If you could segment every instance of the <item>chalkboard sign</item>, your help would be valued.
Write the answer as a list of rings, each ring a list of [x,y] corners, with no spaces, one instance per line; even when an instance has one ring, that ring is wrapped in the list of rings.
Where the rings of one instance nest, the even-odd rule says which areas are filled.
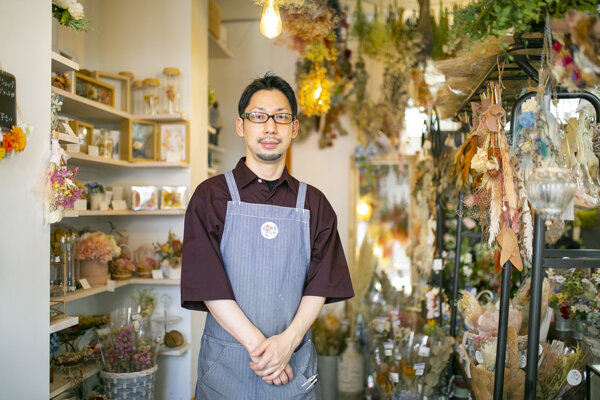
[[[16,78],[11,74],[0,70],[0,128],[11,129],[13,125],[17,125],[16,110]]]

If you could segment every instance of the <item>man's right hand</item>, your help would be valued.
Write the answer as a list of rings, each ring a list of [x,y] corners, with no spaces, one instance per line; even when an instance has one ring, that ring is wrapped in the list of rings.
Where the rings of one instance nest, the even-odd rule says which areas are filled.
[[[269,384],[273,384],[277,386],[287,384],[287,383],[292,381],[293,379],[293,373],[292,369],[289,364],[287,364],[283,371],[282,371],[278,377],[277,377],[272,381],[265,381]]]

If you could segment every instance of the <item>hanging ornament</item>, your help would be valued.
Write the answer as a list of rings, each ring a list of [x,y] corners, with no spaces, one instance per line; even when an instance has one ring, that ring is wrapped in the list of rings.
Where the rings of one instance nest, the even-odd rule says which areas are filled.
[[[300,82],[299,99],[299,103],[306,117],[310,117],[314,115],[321,115],[325,114],[329,111],[331,103],[331,90],[335,84],[327,75],[327,69],[322,66],[316,66],[311,68],[310,72],[302,77]]]

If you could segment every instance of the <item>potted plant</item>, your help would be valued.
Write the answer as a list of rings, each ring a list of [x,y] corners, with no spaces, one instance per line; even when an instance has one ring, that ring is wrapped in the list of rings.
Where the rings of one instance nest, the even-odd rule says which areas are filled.
[[[165,274],[171,279],[179,279],[181,276],[182,248],[182,242],[178,239],[176,235],[169,231],[167,242],[162,244],[158,243],[154,243],[155,254],[159,257],[161,267],[165,269]]]
[[[80,260],[80,273],[81,277],[86,278],[91,285],[104,285],[110,276],[109,271],[108,262],[121,253],[121,249],[117,245],[113,237],[102,232],[89,232],[82,235],[75,247],[76,253],[76,259]]]

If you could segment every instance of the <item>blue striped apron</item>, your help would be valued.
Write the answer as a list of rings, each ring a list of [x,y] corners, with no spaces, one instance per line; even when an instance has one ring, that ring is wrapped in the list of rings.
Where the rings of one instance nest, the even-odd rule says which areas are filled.
[[[249,320],[267,337],[281,333],[289,326],[295,315],[301,300],[310,262],[311,253],[309,224],[310,212],[304,208],[306,184],[301,181],[295,208],[242,202],[231,170],[225,174],[232,201],[228,201],[224,230],[220,245],[224,266],[232,286],[236,301]],[[284,385],[277,386],[267,384],[249,368],[250,358],[246,349],[234,338],[223,329],[209,312],[207,316],[198,362],[198,377],[195,396],[196,400],[207,399],[251,400],[320,399],[320,388],[317,384],[308,389],[307,380],[316,374],[316,354],[309,330],[292,356],[289,363],[293,371],[293,380]]]

